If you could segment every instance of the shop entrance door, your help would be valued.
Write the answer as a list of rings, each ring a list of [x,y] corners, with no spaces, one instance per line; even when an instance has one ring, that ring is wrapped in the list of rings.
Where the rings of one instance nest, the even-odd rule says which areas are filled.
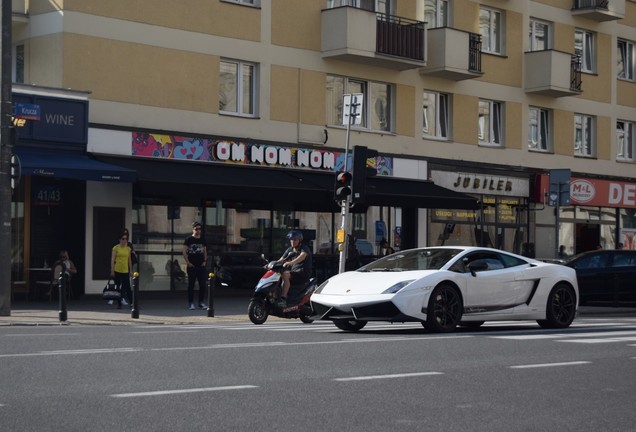
[[[575,232],[576,230],[576,237],[575,241],[576,249],[576,254],[587,251],[596,249],[600,242],[600,226],[596,224],[578,224],[577,222]]]

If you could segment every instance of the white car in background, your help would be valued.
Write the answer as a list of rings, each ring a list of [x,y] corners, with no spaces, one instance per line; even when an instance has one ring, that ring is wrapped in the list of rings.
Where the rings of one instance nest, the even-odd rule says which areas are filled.
[[[419,322],[431,332],[452,332],[457,326],[478,327],[486,321],[507,320],[536,320],[540,326],[548,328],[565,328],[571,324],[577,313],[579,294],[575,270],[562,265],[547,263],[492,248],[447,246],[400,251],[379,259],[356,270],[336,275],[324,282],[311,297],[313,320],[331,320],[339,328],[346,331],[359,331],[368,321]]]

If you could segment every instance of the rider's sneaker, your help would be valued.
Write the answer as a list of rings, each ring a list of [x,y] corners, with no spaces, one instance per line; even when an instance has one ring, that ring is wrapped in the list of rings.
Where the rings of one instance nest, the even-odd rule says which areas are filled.
[[[281,308],[283,308],[287,306],[287,300],[286,298],[282,298],[278,300],[277,305],[278,306]]]
[[[199,303],[199,308],[202,309],[207,309],[207,306],[203,303]]]

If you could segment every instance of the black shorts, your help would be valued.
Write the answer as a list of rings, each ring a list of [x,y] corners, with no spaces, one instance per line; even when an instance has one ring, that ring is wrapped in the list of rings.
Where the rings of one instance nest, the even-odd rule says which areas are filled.
[[[290,284],[296,285],[297,284],[303,284],[307,282],[308,278],[301,272],[290,272]]]

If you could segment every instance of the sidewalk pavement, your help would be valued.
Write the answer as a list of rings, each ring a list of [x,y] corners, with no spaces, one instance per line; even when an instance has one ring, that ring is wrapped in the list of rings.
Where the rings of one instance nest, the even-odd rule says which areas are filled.
[[[123,306],[121,310],[114,305],[109,305],[98,296],[85,296],[80,300],[71,300],[67,302],[67,321],[60,321],[59,301],[19,301],[12,305],[10,316],[0,316],[0,326],[20,325],[24,326],[55,325],[146,325],[150,324],[185,325],[201,325],[233,322],[238,323],[250,323],[247,312],[251,291],[240,291],[215,295],[213,305],[213,317],[208,317],[208,310],[188,310],[185,293],[142,293],[140,297],[138,318],[132,318],[131,307]],[[605,316],[616,316],[636,318],[636,307],[579,306],[578,317]],[[284,320],[284,319],[270,316],[269,320]]]

